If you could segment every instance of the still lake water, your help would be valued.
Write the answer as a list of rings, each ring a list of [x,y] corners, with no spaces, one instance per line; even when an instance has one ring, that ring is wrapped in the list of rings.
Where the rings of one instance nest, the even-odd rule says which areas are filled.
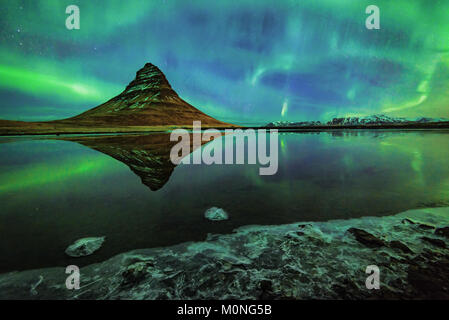
[[[188,241],[200,241],[205,239],[208,233],[230,233],[236,227],[254,224],[272,225],[304,221],[319,221],[394,214],[411,208],[449,205],[449,131],[341,131],[313,133],[279,133],[279,171],[274,176],[259,176],[259,165],[180,165],[175,167],[168,163],[169,135],[157,134],[142,136],[98,136],[87,138],[76,137],[0,138],[0,272],[76,264],[80,266],[104,260],[116,254],[134,249],[166,246]],[[68,258],[63,251],[77,239],[90,236],[107,236],[104,246],[91,256],[80,258]],[[231,216],[228,221],[214,222],[204,219],[204,211],[213,206],[224,208]]]

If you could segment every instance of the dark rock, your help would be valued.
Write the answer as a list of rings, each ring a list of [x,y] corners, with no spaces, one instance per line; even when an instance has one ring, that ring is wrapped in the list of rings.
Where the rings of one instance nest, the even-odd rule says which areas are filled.
[[[344,279],[339,279],[339,283],[334,285],[333,285],[332,289],[337,295],[339,299],[348,300],[352,300],[358,298],[363,295],[364,293],[359,291],[361,290],[356,285],[353,280],[346,278],[342,278]],[[356,292],[360,292],[359,297],[354,293]]]
[[[272,282],[269,280],[261,280],[259,284],[259,287],[262,292],[261,293],[259,297],[262,300],[271,300],[279,298],[273,293]]]
[[[408,218],[406,218],[401,221],[403,224],[413,224],[413,225],[417,223],[412,220]]]
[[[441,227],[443,228],[439,228],[435,230],[435,234],[441,236],[445,236],[443,237],[449,238],[449,227]]]
[[[301,231],[291,231],[286,234],[286,238],[290,239],[288,240],[292,240],[296,241],[300,240],[299,237],[301,237],[305,235],[305,233]]]
[[[414,221],[408,218],[406,218],[402,220],[402,223],[407,224],[417,225],[420,228],[426,230],[431,230],[435,229],[435,226],[430,225],[426,224],[416,221]]]
[[[272,291],[272,282],[269,280],[261,280],[260,284],[259,285],[261,290],[266,291]]]
[[[407,278],[408,283],[412,286],[415,292],[414,297],[417,298],[419,297],[427,299],[449,299],[449,292],[447,284],[449,283],[449,275],[447,271],[449,267],[449,263],[442,261],[428,263],[426,267],[415,265],[411,265],[409,268]]]
[[[347,231],[354,235],[357,241],[367,246],[372,248],[386,246],[386,243],[382,240],[367,232],[361,229],[353,228],[351,228]]]
[[[392,248],[401,250],[402,252],[411,254],[414,253],[410,248],[400,241],[394,240],[389,242],[389,246]]]
[[[435,229],[435,226],[428,225],[426,224],[421,223],[417,226],[420,228],[426,230],[431,230]]]
[[[441,248],[446,248],[446,246],[445,242],[439,239],[437,239],[426,237],[421,237],[421,239],[431,244]]]

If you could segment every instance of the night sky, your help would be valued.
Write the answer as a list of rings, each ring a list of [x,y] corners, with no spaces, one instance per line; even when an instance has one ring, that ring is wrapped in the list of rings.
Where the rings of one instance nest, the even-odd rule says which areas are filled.
[[[288,1],[242,0],[236,1],[212,0],[114,0],[104,1],[82,0],[36,0],[22,1],[2,0],[0,6],[0,118],[37,121],[69,117],[96,106],[121,92],[147,61],[159,66],[180,96],[193,105],[218,119],[239,124],[262,124],[276,120],[327,120],[335,116],[366,115],[381,113],[393,116],[418,117],[449,117],[449,1],[409,0],[304,0]],[[372,4],[378,5],[381,15],[381,30],[365,29],[365,8]],[[78,5],[81,13],[81,30],[66,30],[66,7],[72,4]]]

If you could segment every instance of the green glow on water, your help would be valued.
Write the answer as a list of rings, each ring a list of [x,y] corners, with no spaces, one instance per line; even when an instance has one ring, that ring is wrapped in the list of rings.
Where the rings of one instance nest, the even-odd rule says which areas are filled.
[[[0,175],[0,193],[21,191],[28,188],[50,188],[53,183],[60,182],[64,182],[74,178],[96,176],[99,174],[107,174],[116,169],[114,166],[110,166],[112,160],[102,156],[89,156],[76,159],[72,159],[57,163],[41,163],[24,167],[19,169],[15,168],[6,169]]]

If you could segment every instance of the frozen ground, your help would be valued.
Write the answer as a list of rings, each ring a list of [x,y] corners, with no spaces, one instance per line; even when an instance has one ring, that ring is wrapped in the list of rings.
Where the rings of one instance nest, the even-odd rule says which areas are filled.
[[[243,227],[228,235],[210,235],[204,242],[186,243],[170,247],[136,250],[118,255],[104,262],[81,268],[81,288],[77,290],[68,290],[65,285],[67,275],[63,267],[7,273],[0,276],[0,299],[267,299],[419,299],[426,298],[449,299],[449,207],[413,210],[387,217],[368,217],[357,219],[322,222],[300,223],[278,226],[253,226]],[[368,290],[365,285],[366,269],[370,265],[377,265],[380,269],[380,290]]]

